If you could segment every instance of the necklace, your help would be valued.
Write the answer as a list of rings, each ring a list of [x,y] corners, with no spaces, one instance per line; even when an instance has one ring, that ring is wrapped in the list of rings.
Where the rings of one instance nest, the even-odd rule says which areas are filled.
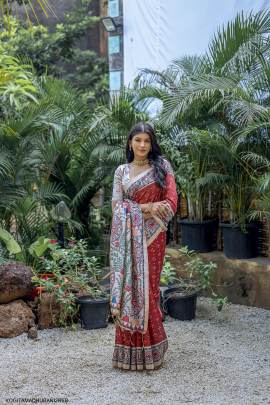
[[[148,159],[142,160],[138,160],[134,159],[131,163],[132,163],[137,166],[146,166],[144,165],[149,164],[149,160]]]

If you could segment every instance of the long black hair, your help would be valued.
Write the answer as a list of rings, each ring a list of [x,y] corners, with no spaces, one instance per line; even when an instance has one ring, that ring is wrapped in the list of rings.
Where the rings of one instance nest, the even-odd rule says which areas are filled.
[[[151,143],[151,149],[148,154],[149,164],[153,167],[154,171],[154,177],[156,181],[161,188],[166,188],[166,180],[165,182],[166,173],[163,162],[163,159],[160,147],[158,144],[155,132],[152,126],[145,122],[139,122],[131,128],[128,137],[126,147],[126,158],[128,163],[132,162],[134,158],[134,154],[133,149],[131,151],[129,143],[136,134],[141,133],[145,133],[149,135]]]

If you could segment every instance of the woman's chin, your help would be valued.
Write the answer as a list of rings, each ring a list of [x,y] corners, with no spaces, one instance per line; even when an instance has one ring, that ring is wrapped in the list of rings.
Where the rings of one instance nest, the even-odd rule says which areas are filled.
[[[136,159],[139,160],[143,160],[147,159],[147,154],[142,155],[144,154],[137,154],[137,155]]]

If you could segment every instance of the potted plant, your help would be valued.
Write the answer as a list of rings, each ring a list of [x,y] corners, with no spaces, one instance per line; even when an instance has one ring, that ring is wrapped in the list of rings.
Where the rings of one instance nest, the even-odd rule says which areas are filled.
[[[182,197],[186,199],[187,203],[187,218],[180,220],[181,236],[181,244],[188,247],[190,250],[194,250],[198,252],[208,252],[214,250],[216,246],[217,229],[218,223],[213,212],[214,194],[213,187],[209,188],[207,173],[212,164],[211,157],[207,150],[207,140],[212,137],[210,132],[196,129],[189,131],[179,131],[173,134],[174,140],[164,139],[161,144],[174,164],[176,181]]]
[[[211,294],[217,305],[218,310],[220,311],[225,303],[229,303],[227,297],[218,296],[212,289],[211,284],[214,272],[216,271],[217,265],[211,261],[207,262],[196,256],[196,252],[188,250],[187,246],[183,248],[179,249],[180,253],[187,258],[187,262],[185,264],[185,268],[189,277],[185,278],[178,276],[177,279],[177,284],[166,289],[163,294],[165,312],[172,317],[181,320],[191,320],[195,318],[196,311],[197,297],[200,291],[210,288]]]
[[[163,315],[163,320],[165,319],[164,316],[164,293],[168,288],[173,286],[175,282],[178,282],[179,280],[177,276],[177,274],[175,270],[172,266],[170,262],[167,260],[169,256],[165,255],[164,260],[164,262],[160,278],[160,287],[159,285],[160,293],[160,305]]]
[[[65,326],[69,324],[73,324],[79,309],[81,324],[85,329],[90,329],[106,327],[108,323],[109,311],[109,301],[108,294],[101,284],[101,272],[98,261],[95,257],[89,257],[87,254],[87,246],[85,241],[79,241],[66,248],[56,249],[52,254],[52,259],[44,259],[43,265],[46,271],[54,274],[54,278],[44,278],[37,273],[33,278],[35,285],[44,286],[46,290],[54,295],[57,302],[61,304],[61,312],[59,322],[59,326]]]
[[[241,142],[234,142],[229,137],[218,135],[212,141],[212,157],[218,162],[218,170],[212,177],[223,194],[223,206],[225,210],[225,217],[220,226],[223,232],[224,248],[224,253],[228,258],[237,259],[247,259],[257,256],[257,231],[256,224],[250,220],[254,207],[254,203],[260,195],[258,184],[258,180],[262,174],[262,165],[260,160],[256,161],[253,156],[248,150],[246,145]]]

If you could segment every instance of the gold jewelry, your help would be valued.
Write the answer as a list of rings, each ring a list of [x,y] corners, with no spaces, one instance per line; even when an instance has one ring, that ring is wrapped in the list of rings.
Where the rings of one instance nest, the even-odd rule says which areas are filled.
[[[147,164],[149,164],[149,160],[147,159],[142,160],[138,160],[134,159],[131,163],[132,163],[137,166],[143,166]]]

